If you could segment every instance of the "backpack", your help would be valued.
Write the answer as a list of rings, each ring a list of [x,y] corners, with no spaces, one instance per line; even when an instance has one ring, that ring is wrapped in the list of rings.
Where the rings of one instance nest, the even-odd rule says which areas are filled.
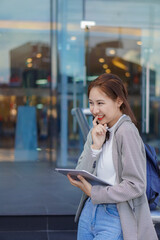
[[[150,209],[150,210],[154,210],[159,204],[160,206],[160,170],[158,164],[157,157],[156,153],[155,148],[147,144],[144,144],[145,146],[147,164],[147,187],[146,192]]]

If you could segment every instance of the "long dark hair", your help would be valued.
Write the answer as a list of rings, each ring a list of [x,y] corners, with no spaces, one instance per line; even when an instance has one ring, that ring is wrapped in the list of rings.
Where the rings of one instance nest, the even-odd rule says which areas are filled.
[[[134,115],[128,102],[128,93],[126,88],[122,81],[117,75],[104,73],[104,74],[101,75],[89,84],[88,89],[88,98],[92,88],[97,87],[102,91],[109,97],[114,101],[119,97],[123,102],[121,106],[120,107],[121,112],[129,116],[134,124],[137,125],[137,121]]]

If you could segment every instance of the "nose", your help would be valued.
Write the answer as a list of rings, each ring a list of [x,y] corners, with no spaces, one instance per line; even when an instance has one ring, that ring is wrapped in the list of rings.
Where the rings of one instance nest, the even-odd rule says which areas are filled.
[[[90,109],[93,115],[97,115],[99,113],[99,109],[98,106],[94,105],[94,107],[93,105],[91,109]]]

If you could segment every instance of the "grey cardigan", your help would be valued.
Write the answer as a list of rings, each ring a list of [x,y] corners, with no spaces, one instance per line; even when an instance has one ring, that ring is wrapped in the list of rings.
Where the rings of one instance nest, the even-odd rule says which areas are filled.
[[[158,240],[158,238],[151,219],[150,212],[145,192],[146,190],[146,157],[145,152],[144,145],[137,129],[128,116],[124,116],[118,123],[114,132],[112,152],[113,161],[116,173],[116,180],[118,184],[111,186],[99,186],[101,185],[92,186],[91,195],[91,199],[93,204],[99,204],[116,203],[120,217],[124,240]],[[88,171],[96,176],[97,168],[97,164],[100,155],[93,157],[91,154],[91,145],[92,143],[91,130],[88,135],[87,141],[84,146],[84,149],[78,161],[76,169],[83,169]],[[77,222],[87,197],[85,194],[83,194],[76,215],[75,220]]]

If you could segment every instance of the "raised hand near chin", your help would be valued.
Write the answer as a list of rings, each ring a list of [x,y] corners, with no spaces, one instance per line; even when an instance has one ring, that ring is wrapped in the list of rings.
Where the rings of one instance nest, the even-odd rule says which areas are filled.
[[[101,125],[103,124],[99,124],[97,123],[98,117],[99,116],[96,116],[93,121],[92,137],[92,139],[93,143],[91,147],[94,149],[98,149],[97,150],[101,148],[105,140],[106,134],[106,130],[107,124]]]

